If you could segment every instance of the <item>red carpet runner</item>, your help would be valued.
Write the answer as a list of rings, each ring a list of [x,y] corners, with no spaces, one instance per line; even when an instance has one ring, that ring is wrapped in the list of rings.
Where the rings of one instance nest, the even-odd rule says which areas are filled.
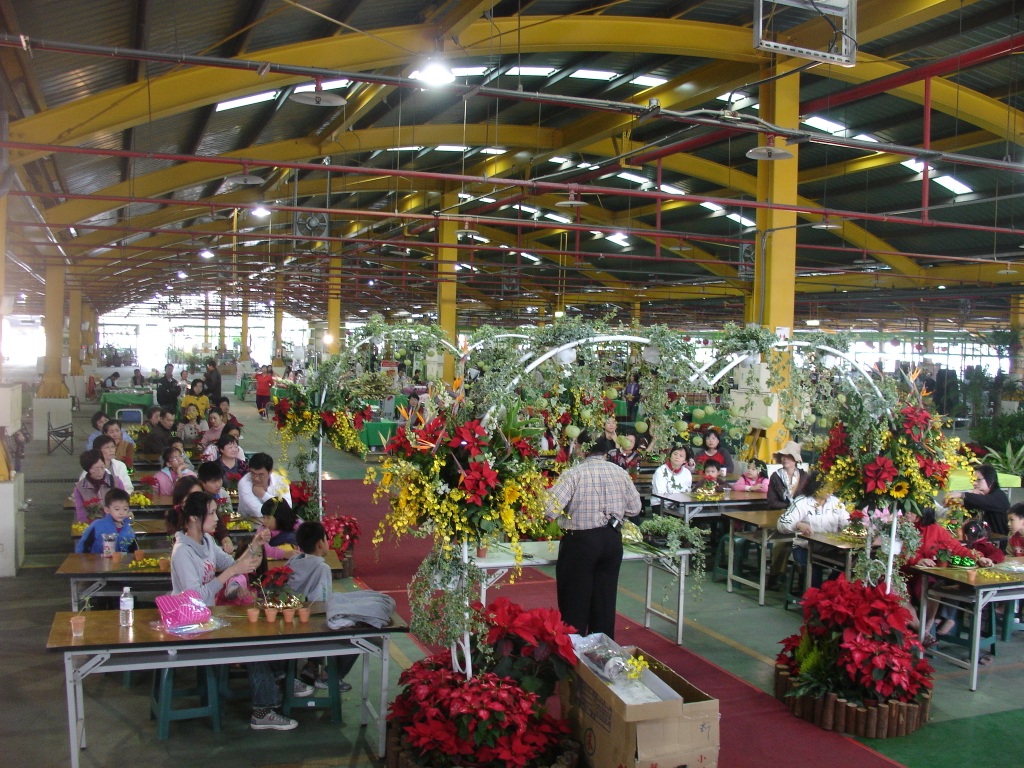
[[[794,717],[774,698],[739,678],[620,614],[615,638],[621,643],[637,645],[671,667],[696,686],[719,700],[721,717],[721,748],[719,764],[722,768],[775,768],[781,765],[791,768],[890,768],[898,764],[854,740],[827,732]],[[355,551],[355,574],[368,588],[390,593],[398,603],[400,613],[408,619],[409,611],[405,588],[413,573],[429,550],[429,540],[407,538],[399,542],[387,540],[376,550],[370,541],[386,510],[386,504],[373,505],[371,488],[356,480],[324,482],[326,508],[358,517],[362,528],[362,538]],[[554,581],[533,569],[527,569],[515,585],[503,585],[498,593],[529,608],[555,605]]]

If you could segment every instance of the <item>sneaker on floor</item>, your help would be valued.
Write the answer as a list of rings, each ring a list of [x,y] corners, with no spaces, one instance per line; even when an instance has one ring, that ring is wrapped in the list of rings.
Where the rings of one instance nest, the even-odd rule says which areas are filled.
[[[297,698],[305,698],[313,695],[315,688],[299,679],[295,679],[293,687],[293,696]]]
[[[314,684],[316,689],[323,690],[328,690],[328,676],[325,669],[317,678]],[[352,690],[352,685],[343,679],[339,681],[338,690],[343,694]]]
[[[285,717],[272,710],[264,716],[259,718],[253,715],[250,720],[250,727],[254,730],[274,730],[285,731],[295,729],[298,724],[296,720]]]
[[[303,667],[299,675],[299,679],[309,685],[314,685],[318,688],[321,686],[317,685],[318,679],[318,665],[308,662]]]

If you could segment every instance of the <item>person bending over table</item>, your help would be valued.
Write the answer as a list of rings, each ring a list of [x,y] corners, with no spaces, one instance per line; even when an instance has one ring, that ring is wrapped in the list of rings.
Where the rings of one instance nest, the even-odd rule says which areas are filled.
[[[291,507],[291,497],[287,483],[280,475],[273,473],[273,459],[270,455],[260,452],[253,455],[249,461],[249,472],[238,481],[239,513],[244,518],[260,518],[263,503],[278,495]]]
[[[621,525],[624,518],[637,516],[641,510],[640,496],[628,473],[604,458],[613,445],[600,438],[587,448],[585,460],[564,472],[552,487],[552,505],[547,514],[557,520],[564,533],[560,542],[556,567],[556,583],[558,607],[564,621],[575,628],[579,634],[603,633],[614,639],[618,578],[623,552]],[[574,449],[581,450],[589,441],[589,435],[585,429],[578,437]]]
[[[692,473],[693,457],[690,447],[682,443],[674,443],[670,448],[666,462],[656,469],[652,477],[652,489],[651,506],[652,512],[660,512],[662,501],[657,495],[688,493],[692,487]]]
[[[974,468],[974,493],[955,492],[947,494],[947,498],[962,498],[964,506],[967,510],[983,513],[983,521],[987,524],[992,535],[997,538],[1005,538],[1008,532],[1007,512],[1010,506],[1008,497],[998,484],[998,473],[992,465],[982,464]]]
[[[846,527],[849,522],[849,513],[843,502],[829,492],[828,488],[823,486],[817,472],[810,472],[806,480],[803,489],[777,523],[777,528],[781,533],[792,534],[803,534],[837,532]],[[808,561],[807,543],[798,537],[793,542],[792,554],[793,560],[802,568],[806,568]],[[812,573],[812,586],[820,586],[822,579],[822,573]]]
[[[183,507],[181,519],[182,529],[176,534],[171,556],[172,590],[176,594],[193,589],[207,605],[214,605],[216,595],[227,581],[235,576],[251,573],[260,562],[260,548],[269,537],[263,532],[253,538],[251,549],[236,560],[219,548],[212,536],[218,521],[216,500],[209,494],[197,492],[189,495]],[[252,712],[249,726],[254,730],[291,730],[297,727],[297,722],[274,711],[282,702],[271,665],[267,662],[246,663],[250,687]],[[296,679],[295,696],[310,696],[315,689]]]

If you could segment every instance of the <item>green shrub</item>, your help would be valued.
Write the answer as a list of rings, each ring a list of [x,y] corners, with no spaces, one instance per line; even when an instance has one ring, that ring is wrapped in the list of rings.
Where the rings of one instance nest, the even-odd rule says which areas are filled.
[[[1012,413],[1004,414],[982,422],[970,430],[971,440],[984,446],[1003,447],[1009,443],[1015,446],[1024,445],[1024,409]]]

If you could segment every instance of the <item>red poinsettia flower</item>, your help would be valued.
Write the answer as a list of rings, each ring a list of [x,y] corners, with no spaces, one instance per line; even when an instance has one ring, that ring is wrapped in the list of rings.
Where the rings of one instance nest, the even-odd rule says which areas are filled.
[[[517,437],[510,442],[511,447],[518,452],[522,458],[527,458],[537,455],[537,451],[531,443],[524,438],[520,437]]]
[[[338,421],[338,417],[335,413],[327,411],[322,411],[320,415],[323,422],[326,428],[329,429],[333,428]]]
[[[142,477],[135,482],[150,486],[154,489],[158,481],[156,477],[153,475]]]
[[[950,467],[947,463],[935,460],[929,457],[917,455],[915,457],[922,472],[927,478],[943,478],[948,474]]]
[[[289,488],[292,501],[295,506],[306,504],[310,499],[312,495],[312,491],[308,483],[302,481],[298,482],[291,482]]]
[[[387,454],[401,455],[407,458],[412,456],[416,451],[409,439],[406,427],[402,426],[397,429],[394,436],[389,440],[385,446],[384,451]]]
[[[368,421],[372,419],[372,410],[370,406],[368,406],[361,411],[357,411],[353,416],[353,425],[356,430],[361,430],[365,421]]]
[[[557,422],[564,426],[568,426],[572,421],[571,414],[567,411],[565,411],[558,417]]]
[[[487,432],[482,425],[479,420],[471,420],[455,428],[454,434],[447,444],[450,447],[457,448],[461,447],[467,449],[471,457],[479,456],[482,452],[481,448],[487,446]]]
[[[931,424],[931,414],[925,409],[907,405],[900,410],[903,420],[902,425],[906,434],[912,437],[916,440],[920,440]]]
[[[615,413],[616,405],[614,400],[607,398],[603,399],[602,407],[603,413],[607,415],[611,415]]]
[[[825,473],[831,470],[837,457],[841,455],[849,455],[848,437],[849,437],[842,422],[836,422],[829,431],[829,442],[819,458],[819,466],[821,471]]]
[[[884,456],[878,456],[870,463],[864,467],[864,472],[867,492],[884,493],[887,489],[890,482],[897,477],[899,472],[892,460]]]
[[[461,483],[467,494],[467,501],[482,507],[484,498],[488,495],[489,491],[497,486],[499,482],[498,474],[487,461],[471,462],[461,477]]]

